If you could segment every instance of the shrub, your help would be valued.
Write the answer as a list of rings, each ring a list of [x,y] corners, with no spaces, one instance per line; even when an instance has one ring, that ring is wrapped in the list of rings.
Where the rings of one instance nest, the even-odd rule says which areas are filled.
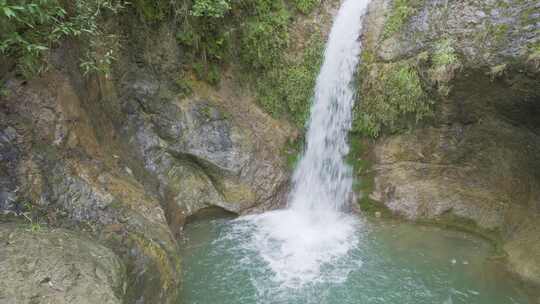
[[[437,67],[441,66],[445,66],[457,63],[458,61],[458,57],[455,50],[453,46],[454,41],[448,38],[446,38],[437,42],[434,47],[432,59],[433,64]]]
[[[0,53],[15,58],[19,69],[22,74],[29,77],[43,71],[46,66],[43,58],[47,51],[65,37],[77,37],[84,36],[91,46],[97,47],[97,43],[93,44],[99,36],[103,34],[98,28],[98,18],[106,11],[116,12],[123,7],[123,1],[107,0],[76,0],[65,7],[57,0],[36,0],[32,1],[22,0],[0,0],[0,26],[4,29],[0,33]],[[110,56],[103,63],[112,59],[112,52],[104,52]],[[95,65],[100,59],[94,58]],[[86,68],[92,64],[89,60]],[[68,15],[68,9],[73,11]]]
[[[169,9],[169,1],[163,0],[134,0],[130,2],[135,9],[138,14],[144,21],[153,22],[162,20],[166,16]]]
[[[241,59],[244,64],[256,69],[266,69],[270,68],[284,56],[284,51],[289,44],[288,27],[290,14],[283,9],[263,17],[251,19],[243,26],[240,51]]]
[[[195,0],[193,6],[191,13],[194,16],[201,17],[205,16],[206,17],[220,18],[224,17],[227,12],[231,9],[231,3],[227,0]]]
[[[292,13],[283,0],[237,0],[233,1],[209,0],[195,0],[190,7],[188,16],[183,19],[181,29],[177,34],[178,42],[182,44],[191,56],[190,65],[198,78],[216,85],[219,81],[220,67],[235,59],[249,83],[254,85],[261,106],[268,112],[277,117],[287,117],[299,126],[303,126],[308,114],[312,94],[322,57],[323,45],[322,39],[313,40],[306,49],[305,54],[297,59],[292,59],[287,56],[289,45],[289,35]],[[320,2],[319,0],[293,0],[289,3],[300,11],[307,12]],[[222,18],[227,14],[227,18]]]
[[[293,3],[298,10],[305,14],[306,14],[312,11],[315,7],[319,5],[321,1],[319,0],[294,0]]]
[[[370,76],[363,80],[361,89],[364,94],[355,109],[355,114],[354,131],[364,134],[371,137],[378,137],[384,129],[389,132],[394,132],[406,127],[411,123],[416,123],[425,118],[432,115],[432,106],[434,102],[427,95],[423,88],[423,84],[417,72],[412,63],[406,61],[402,62],[381,64],[371,64]]]
[[[259,79],[257,86],[257,91],[261,104],[266,111],[277,117],[287,117],[299,127],[303,127],[308,117],[314,88],[316,83],[316,80],[323,58],[324,43],[319,35],[312,37],[301,59],[297,61],[289,60],[282,63],[265,72]]]

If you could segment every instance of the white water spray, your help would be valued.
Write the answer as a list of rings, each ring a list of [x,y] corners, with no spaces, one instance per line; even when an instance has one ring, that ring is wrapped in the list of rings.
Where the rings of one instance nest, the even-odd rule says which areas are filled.
[[[345,258],[358,243],[358,219],[342,212],[343,207],[350,201],[352,190],[351,168],[343,161],[349,150],[347,142],[347,134],[351,127],[351,114],[354,101],[354,92],[351,85],[361,49],[359,38],[362,24],[362,17],[369,1],[365,0],[344,0],[333,25],[326,48],[324,62],[317,80],[307,135],[307,148],[293,176],[293,190],[290,195],[288,209],[250,216],[238,220],[246,225],[238,225],[238,229],[251,229],[253,237],[244,244],[245,248],[255,252],[273,272],[273,281],[282,287],[297,288],[309,283],[320,282],[341,282],[346,280],[348,273],[359,265],[342,264],[343,260],[358,260]]]

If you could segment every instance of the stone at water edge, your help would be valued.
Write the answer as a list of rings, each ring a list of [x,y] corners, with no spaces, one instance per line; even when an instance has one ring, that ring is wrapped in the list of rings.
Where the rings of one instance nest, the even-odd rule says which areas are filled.
[[[107,248],[75,233],[62,230],[51,230],[44,228],[40,231],[33,232],[25,225],[0,224],[0,231],[0,304],[52,303],[57,304],[122,304],[125,288],[125,268],[120,258]]]

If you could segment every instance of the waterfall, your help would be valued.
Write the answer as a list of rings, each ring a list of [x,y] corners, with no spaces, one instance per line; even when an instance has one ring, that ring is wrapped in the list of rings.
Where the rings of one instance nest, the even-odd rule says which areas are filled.
[[[352,108],[354,103],[354,93],[351,84],[358,61],[361,48],[359,38],[361,27],[361,16],[368,2],[367,0],[347,0],[342,5],[332,28],[326,48],[323,64],[316,85],[306,139],[307,145],[305,152],[293,176],[293,183],[294,187],[289,200],[289,207],[309,212],[313,210],[338,211],[349,201],[352,185],[351,169],[344,163],[344,158],[348,153],[347,133],[351,127]]]
[[[369,0],[344,0],[334,22],[325,51],[324,62],[317,80],[308,128],[306,149],[293,176],[293,189],[290,194],[288,208],[281,210],[239,218],[237,228],[242,234],[250,230],[252,237],[243,244],[245,250],[254,251],[273,274],[272,281],[288,288],[297,288],[318,282],[343,282],[347,277],[349,272],[359,266],[360,259],[352,259],[348,256],[359,243],[358,229],[360,222],[357,216],[344,213],[342,208],[350,201],[352,190],[351,168],[343,161],[349,150],[347,142],[347,134],[351,127],[351,114],[354,101],[354,91],[351,86],[361,50],[360,35],[362,23],[362,18]],[[266,282],[259,282],[260,286],[265,286]]]

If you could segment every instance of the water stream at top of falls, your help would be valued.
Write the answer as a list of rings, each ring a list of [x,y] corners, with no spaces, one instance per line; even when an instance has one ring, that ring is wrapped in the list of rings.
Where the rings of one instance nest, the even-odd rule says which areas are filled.
[[[362,18],[369,0],[344,0],[334,21],[325,50],[324,61],[317,80],[308,128],[306,149],[293,176],[293,189],[290,194],[287,209],[269,212],[263,214],[244,217],[236,220],[241,223],[235,226],[237,230],[248,229],[252,235],[250,239],[243,242],[243,246],[261,257],[272,271],[272,280],[287,288],[297,288],[316,281],[327,282],[338,282],[346,280],[348,273],[360,265],[360,259],[345,259],[358,244],[358,218],[342,212],[343,207],[350,201],[352,193],[352,183],[351,168],[345,163],[344,158],[348,152],[347,134],[351,127],[351,119],[354,100],[354,91],[351,86],[361,49],[359,38],[362,26]]]

